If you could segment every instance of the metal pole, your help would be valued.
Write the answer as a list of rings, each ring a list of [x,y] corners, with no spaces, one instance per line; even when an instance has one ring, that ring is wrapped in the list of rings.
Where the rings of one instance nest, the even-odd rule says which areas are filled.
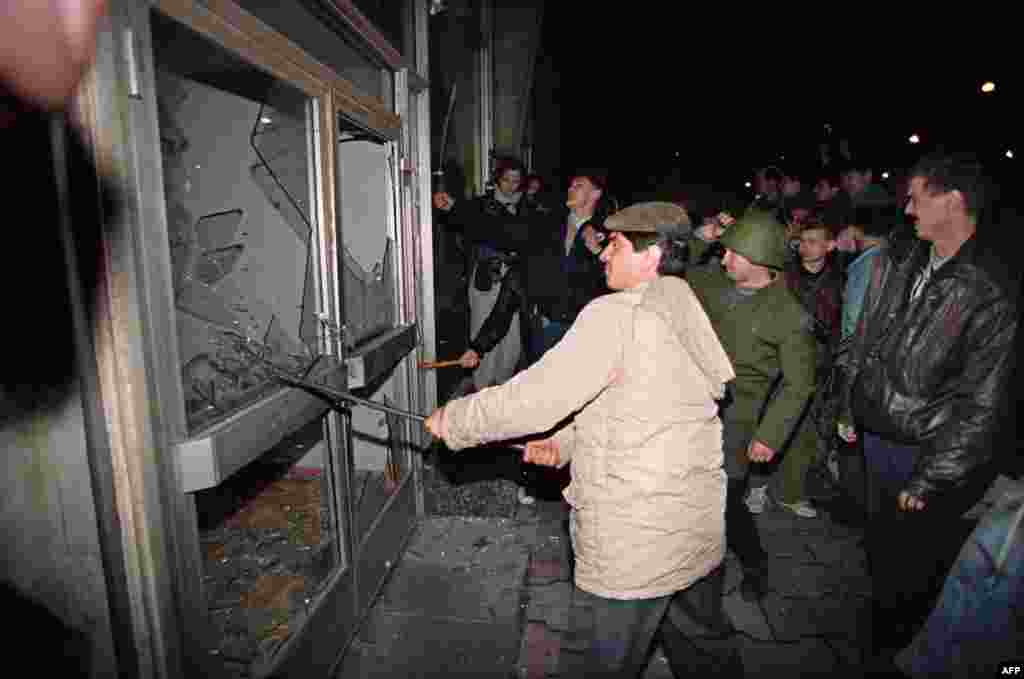
[[[243,342],[238,348],[247,353],[252,358],[267,366],[275,379],[283,384],[307,391],[336,405],[340,401],[345,401],[419,421],[425,421],[427,416],[358,397],[346,391],[336,390],[296,377],[285,372],[271,361],[251,351],[248,346],[252,344],[266,349],[266,345],[233,331],[225,333],[234,336]],[[314,362],[307,370],[307,375],[317,363]],[[321,355],[317,360],[325,357]]]
[[[396,415],[422,422],[426,420],[427,416],[358,397],[348,392],[332,389],[306,381],[282,375],[275,375],[276,379],[290,386],[303,389],[335,404],[339,402],[349,402]]]
[[[437,166],[438,171],[443,171],[444,166],[449,126],[453,111],[456,99],[457,80],[452,85],[447,111],[443,123],[441,141]]]

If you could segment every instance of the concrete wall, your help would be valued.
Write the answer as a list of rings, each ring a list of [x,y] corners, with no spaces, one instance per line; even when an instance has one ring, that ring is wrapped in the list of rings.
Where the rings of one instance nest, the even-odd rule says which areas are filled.
[[[541,30],[546,34],[539,45],[534,67],[534,76],[531,83],[530,109],[527,118],[527,142],[532,147],[533,169],[547,180],[551,191],[564,197],[566,186],[558,181],[564,172],[570,172],[571,168],[564,165],[569,162],[578,162],[573,159],[563,159],[561,142],[562,135],[560,71],[558,65],[545,49],[545,43],[558,37],[549,27],[542,25]]]
[[[493,139],[487,140],[496,154],[507,154],[522,158],[526,144],[533,142],[535,165],[544,174],[554,173],[559,168],[558,118],[561,112],[551,98],[557,96],[557,74],[543,53],[543,20],[546,2],[542,1],[504,3],[491,0],[451,0],[445,12],[431,19],[431,77],[433,162],[438,170],[443,126],[452,87],[456,89],[455,105],[448,128],[446,150],[440,163],[450,162],[458,165],[467,179],[463,190],[470,194],[481,189],[473,180],[479,173],[477,150],[483,140],[478,138],[480,109],[479,50],[491,38],[493,72],[489,74],[492,97]],[[490,36],[481,33],[480,9],[485,1],[492,7]]]
[[[83,407],[75,384],[61,406],[51,411],[35,411],[0,428],[0,540],[0,580],[40,607],[35,617],[19,617],[11,601],[3,602],[7,626],[36,625],[49,614],[65,626],[66,639],[81,638],[88,650],[90,676],[110,676],[115,666],[109,614],[87,451]],[[33,652],[42,656],[37,659],[21,654],[29,651],[14,644],[8,649],[37,668],[50,666],[66,649],[60,639],[41,639]],[[28,639],[47,628],[18,630]]]
[[[452,162],[461,168],[465,183],[462,187],[450,187],[454,191],[461,190],[467,194],[472,194],[481,188],[474,180],[477,174],[476,152],[478,141],[475,137],[479,102],[475,72],[477,51],[482,42],[479,23],[480,19],[473,0],[451,0],[446,11],[432,18],[430,24],[430,45],[431,49],[430,72],[432,108],[432,160],[436,168]],[[450,112],[446,137],[444,133],[444,122],[449,113],[448,106],[454,88],[454,107]],[[445,140],[442,158],[442,141]]]
[[[544,3],[500,3],[495,3],[494,16],[493,60],[494,76],[494,153],[522,157],[527,119],[532,112],[531,101],[536,59],[541,36],[541,25]]]

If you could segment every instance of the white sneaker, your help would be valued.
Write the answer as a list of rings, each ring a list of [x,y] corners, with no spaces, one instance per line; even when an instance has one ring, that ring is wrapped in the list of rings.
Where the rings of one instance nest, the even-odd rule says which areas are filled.
[[[791,504],[787,503],[779,502],[779,505],[790,511],[800,517],[805,518],[814,518],[818,515],[816,510],[808,501],[800,501]]]
[[[517,498],[519,503],[525,505],[531,505],[535,503],[535,498],[528,493],[526,488],[520,485],[517,490]]]
[[[763,513],[768,503],[767,489],[766,485],[761,487],[751,487],[745,500],[748,510],[753,514],[759,514]]]

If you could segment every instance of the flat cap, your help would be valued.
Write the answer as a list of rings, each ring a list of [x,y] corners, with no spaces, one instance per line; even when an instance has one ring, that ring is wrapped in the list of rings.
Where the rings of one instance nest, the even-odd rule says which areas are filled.
[[[666,236],[682,238],[688,237],[692,231],[690,219],[685,209],[674,203],[654,201],[634,204],[611,215],[604,221],[604,228],[608,231],[650,233],[658,233]]]

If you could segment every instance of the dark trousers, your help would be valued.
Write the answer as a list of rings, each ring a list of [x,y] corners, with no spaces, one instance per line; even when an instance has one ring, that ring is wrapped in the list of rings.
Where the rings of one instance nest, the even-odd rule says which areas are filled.
[[[559,499],[562,491],[569,483],[569,467],[555,469],[521,462],[519,483],[533,496],[548,500]],[[525,351],[524,369],[533,365],[549,350],[558,343],[571,326],[567,323],[543,321],[539,316],[535,315],[526,321],[530,326],[527,336]]]
[[[724,569],[719,567],[709,575],[674,595],[649,599],[629,600],[608,599],[591,594],[574,587],[570,616],[570,629],[560,655],[562,678],[634,678],[643,675],[654,643],[661,643],[676,677],[695,676],[742,677],[743,670],[733,627],[726,617],[722,605],[722,596]]]
[[[726,532],[727,546],[736,556],[745,570],[756,570],[762,566],[766,556],[760,540],[759,533],[755,519],[745,504],[744,500],[748,485],[750,463],[746,453],[756,427],[754,423],[734,421],[727,417],[723,421],[723,453],[725,457],[725,467],[728,477],[726,513]]]
[[[866,512],[866,495],[865,466],[862,440],[854,444],[845,444],[840,448],[838,457],[839,475],[839,483],[842,491],[841,497],[848,505],[850,518],[856,520],[863,517]]]
[[[901,511],[898,506],[898,497],[911,478],[920,453],[919,447],[893,443],[866,432],[863,436],[867,499],[866,548],[872,580],[873,597],[872,618],[872,644],[874,653],[889,655],[907,645],[932,608],[945,578],[973,524],[960,517],[973,504],[971,496],[961,492],[952,497],[929,499],[922,511]]]
[[[767,556],[761,543],[757,526],[754,518],[744,501],[748,485],[746,479],[729,479],[727,488],[726,519],[726,535],[728,548],[733,551],[745,571],[761,569]]]

